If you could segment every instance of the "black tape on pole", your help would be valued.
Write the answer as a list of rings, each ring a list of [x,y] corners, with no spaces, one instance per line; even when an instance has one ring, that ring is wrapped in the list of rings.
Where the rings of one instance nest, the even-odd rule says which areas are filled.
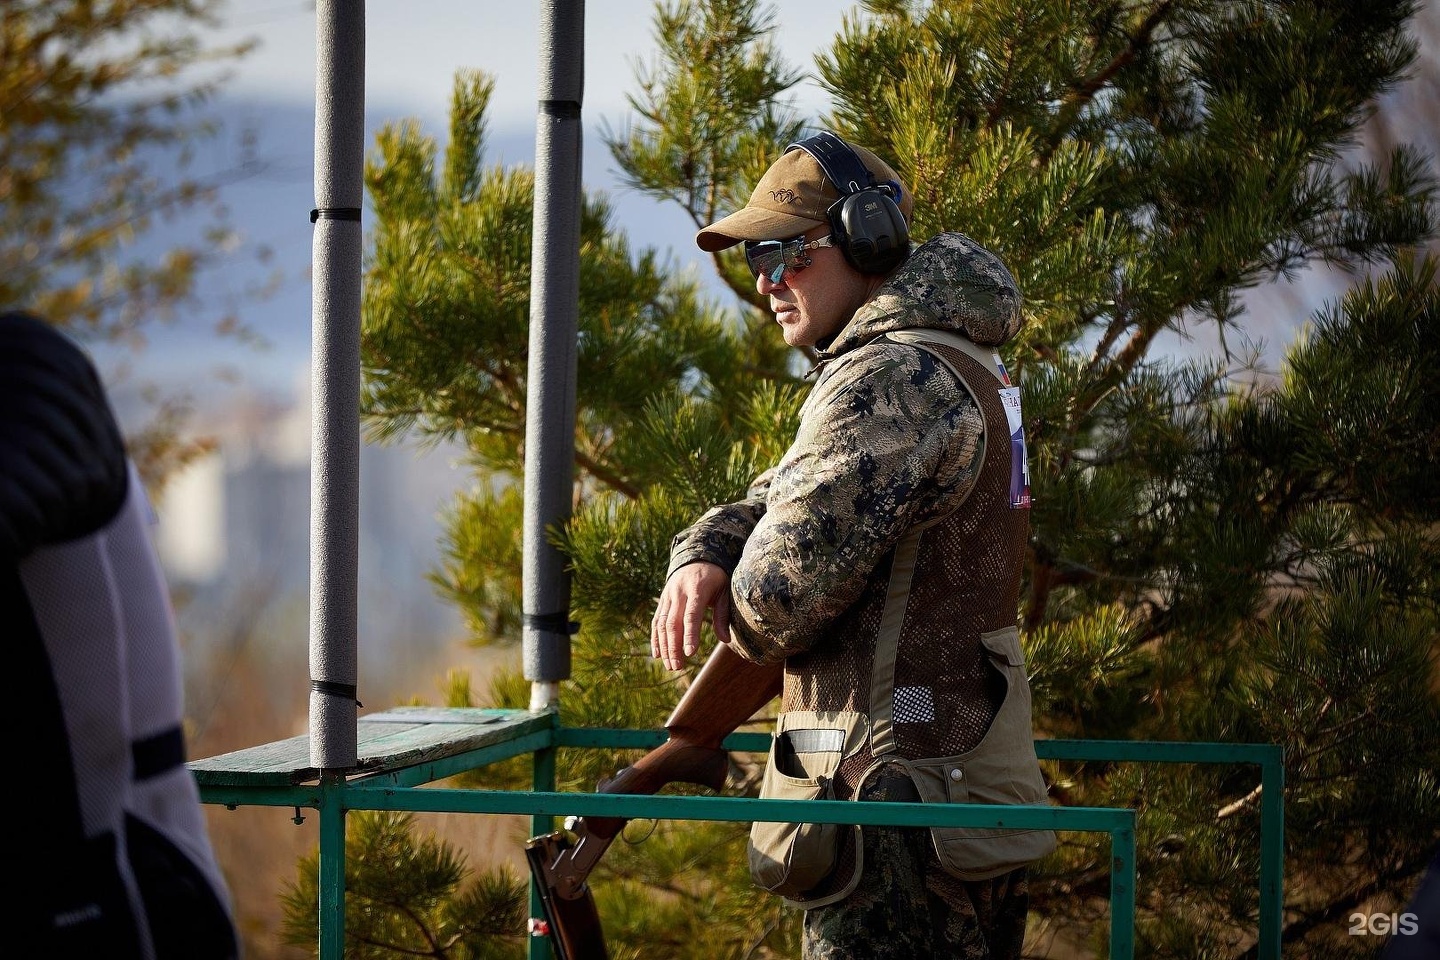
[[[316,223],[319,219],[350,221],[361,221],[361,208],[351,207],[340,207],[338,208],[318,208],[310,210],[310,223]]]

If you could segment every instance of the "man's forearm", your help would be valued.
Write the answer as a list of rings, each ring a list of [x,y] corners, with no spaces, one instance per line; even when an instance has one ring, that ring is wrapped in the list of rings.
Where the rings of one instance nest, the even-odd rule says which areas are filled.
[[[719,506],[707,511],[700,519],[673,538],[669,565],[666,572],[666,579],[679,568],[695,562],[709,562],[721,567],[728,575],[738,563],[748,538],[765,511],[764,500],[756,498]]]

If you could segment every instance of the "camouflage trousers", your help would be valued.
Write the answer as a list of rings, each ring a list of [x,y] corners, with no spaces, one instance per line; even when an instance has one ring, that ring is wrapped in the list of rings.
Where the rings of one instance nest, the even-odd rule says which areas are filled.
[[[927,828],[863,827],[864,869],[858,886],[848,897],[836,903],[805,912],[802,960],[1017,960],[1021,955],[1028,909],[1027,871],[1023,868],[986,881],[962,881],[945,872],[939,865]],[[883,780],[863,790],[862,799],[900,800],[913,786]]]

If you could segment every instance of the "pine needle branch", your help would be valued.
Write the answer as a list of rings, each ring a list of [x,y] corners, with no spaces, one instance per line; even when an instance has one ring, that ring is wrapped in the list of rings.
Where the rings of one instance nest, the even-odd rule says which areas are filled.
[[[1069,130],[1080,110],[1091,102],[1099,91],[1123,69],[1134,61],[1152,42],[1153,33],[1174,6],[1174,0],[1165,0],[1146,16],[1123,50],[1116,54],[1102,69],[1073,86],[1065,98],[1054,128],[1057,139]]]

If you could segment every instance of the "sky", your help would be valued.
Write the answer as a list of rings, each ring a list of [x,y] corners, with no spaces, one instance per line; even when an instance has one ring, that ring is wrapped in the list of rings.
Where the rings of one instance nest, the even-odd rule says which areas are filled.
[[[154,381],[191,390],[199,400],[220,395],[216,381],[234,381],[277,392],[291,390],[309,363],[311,227],[307,217],[313,201],[316,18],[313,0],[231,0],[221,28],[203,32],[206,43],[218,47],[253,39],[255,50],[227,67],[227,78],[210,109],[222,121],[221,133],[201,149],[192,173],[233,168],[247,155],[261,161],[259,172],[222,188],[221,199],[245,241],[232,262],[205,278],[193,313],[205,319],[232,311],[268,345],[262,350],[216,338],[206,321],[156,328],[145,351],[134,358],[120,349],[96,351],[117,372],[111,379],[137,383]],[[495,85],[488,116],[491,140],[486,163],[533,164],[538,92],[539,4],[473,0],[371,0],[366,6],[366,148],[382,124],[413,117],[443,144],[455,71],[473,67],[492,75]],[[636,68],[656,63],[652,0],[592,0],[586,6],[583,112],[583,177],[586,189],[605,192],[633,247],[651,247],[722,296],[707,259],[693,246],[694,225],[678,206],[653,200],[623,186],[602,135],[622,130],[633,114],[625,97],[638,89]],[[852,4],[830,0],[784,0],[775,41],[786,67],[814,72],[814,54],[832,41]],[[793,89],[793,103],[799,115],[818,120],[826,105],[825,93],[812,78]],[[136,248],[136,255],[161,252],[195,225],[182,222],[159,227]],[[274,278],[279,282],[263,299],[251,294]],[[269,251],[265,264],[255,261],[260,250]]]
[[[367,45],[366,100],[442,112],[449,98],[455,70],[464,67],[481,68],[497,77],[492,113],[496,126],[534,128],[537,93],[536,56],[539,46],[539,3],[484,0],[371,0],[366,5]],[[261,39],[261,47],[249,57],[229,87],[236,94],[312,103],[314,92],[315,17],[312,0],[257,0],[247,4],[234,3],[228,26],[214,35],[218,43],[251,36]],[[594,130],[597,116],[618,117],[626,110],[625,94],[634,89],[633,65],[652,62],[654,0],[591,0],[585,7],[585,76],[584,109],[587,130]],[[837,34],[843,13],[856,4],[826,0],[785,0],[776,41],[782,57],[792,65],[809,67],[815,48]],[[809,83],[800,94],[812,105],[824,102],[819,87]]]

